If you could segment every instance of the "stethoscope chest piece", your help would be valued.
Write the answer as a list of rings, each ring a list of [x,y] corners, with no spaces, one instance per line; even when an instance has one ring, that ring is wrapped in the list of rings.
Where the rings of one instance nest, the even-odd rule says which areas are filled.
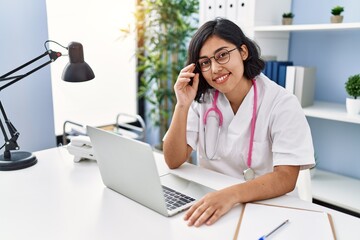
[[[245,181],[253,180],[255,177],[255,173],[253,169],[251,168],[247,168],[247,169],[243,171]]]

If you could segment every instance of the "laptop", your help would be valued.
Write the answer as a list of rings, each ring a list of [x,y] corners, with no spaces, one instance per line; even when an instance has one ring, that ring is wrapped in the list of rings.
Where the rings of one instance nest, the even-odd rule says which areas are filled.
[[[90,138],[103,182],[105,186],[165,216],[172,216],[187,209],[197,200],[207,193],[214,191],[213,189],[170,173],[160,176],[158,172],[152,148],[149,144],[100,129],[89,126],[87,126],[87,133]]]

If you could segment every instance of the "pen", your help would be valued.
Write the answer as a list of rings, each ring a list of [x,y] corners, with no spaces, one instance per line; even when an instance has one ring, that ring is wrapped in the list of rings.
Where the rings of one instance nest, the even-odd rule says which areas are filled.
[[[258,239],[260,240],[264,240],[270,236],[272,234],[283,226],[290,221],[289,220],[288,218],[287,220],[286,220],[274,229],[269,233],[268,234],[263,236]]]

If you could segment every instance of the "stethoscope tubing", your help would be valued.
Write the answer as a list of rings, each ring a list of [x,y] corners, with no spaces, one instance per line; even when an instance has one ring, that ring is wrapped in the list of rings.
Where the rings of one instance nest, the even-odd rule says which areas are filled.
[[[218,107],[217,106],[217,100],[219,95],[219,91],[217,89],[214,94],[214,98],[212,103],[212,107],[208,109],[205,113],[203,118],[204,128],[204,153],[208,160],[213,160],[218,148],[219,139],[222,125],[223,125],[223,117],[222,113]],[[216,113],[218,115],[219,121],[219,125],[216,143],[215,144],[215,150],[213,156],[209,157],[207,154],[206,139],[206,125],[208,116],[212,111]],[[255,129],[257,114],[257,101],[258,97],[257,92],[257,87],[255,79],[252,80],[252,81],[254,89],[254,102],[253,106],[252,117],[250,127],[250,134],[249,145],[247,163],[248,168],[251,168],[252,160],[252,154],[254,138],[255,133]]]

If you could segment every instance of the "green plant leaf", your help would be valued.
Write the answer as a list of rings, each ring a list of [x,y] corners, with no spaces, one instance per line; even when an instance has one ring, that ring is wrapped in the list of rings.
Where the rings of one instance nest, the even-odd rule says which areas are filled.
[[[153,124],[160,126],[160,140],[168,127],[169,121],[172,114],[176,99],[173,86],[181,69],[185,64],[187,55],[187,45],[197,28],[198,22],[199,0],[142,0],[137,7],[134,17],[136,18],[135,30],[137,34],[137,38],[138,48],[136,54],[138,62],[136,70],[141,77],[139,86],[138,95],[145,98],[150,104],[149,115]]]
[[[358,98],[356,97],[360,97],[360,74],[355,74],[357,75],[350,76],[345,84],[345,87],[346,91],[348,94],[356,99]]]
[[[344,11],[344,7],[340,6],[336,6],[331,9],[331,14],[334,15],[339,15]]]

